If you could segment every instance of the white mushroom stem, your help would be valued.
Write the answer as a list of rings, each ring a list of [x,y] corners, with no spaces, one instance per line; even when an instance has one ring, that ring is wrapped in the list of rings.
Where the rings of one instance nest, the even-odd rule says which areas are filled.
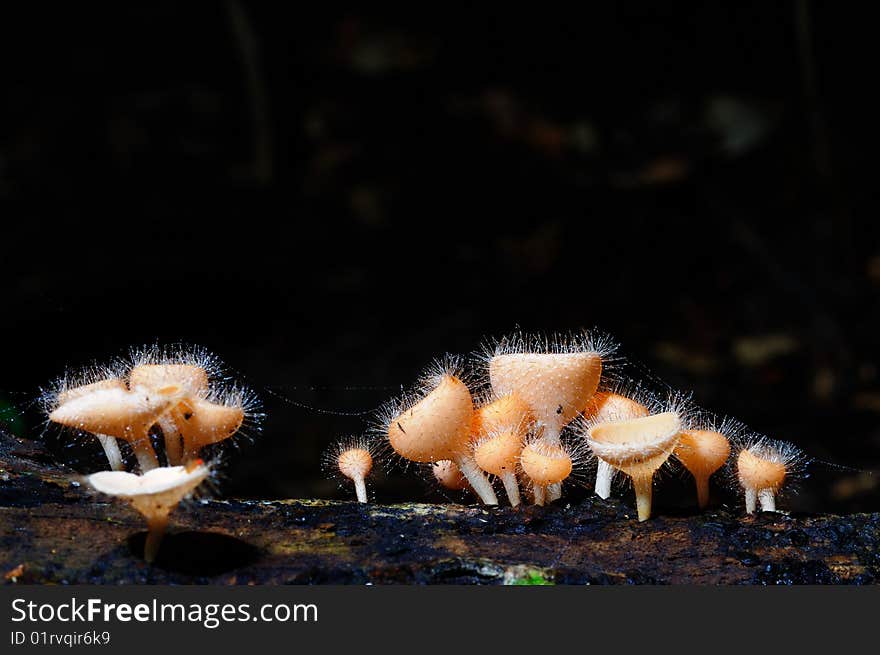
[[[101,434],[96,434],[108,460],[111,470],[120,471],[124,469],[124,466],[121,453],[116,438]]]
[[[144,551],[144,558],[147,563],[151,563],[155,561],[162,540],[168,523],[168,513],[149,518],[147,522],[148,528]]]
[[[757,490],[748,488],[745,491],[745,496],[746,512],[749,514],[754,514],[756,510],[757,502]]]
[[[367,503],[367,494],[365,481],[364,477],[357,477],[352,479],[355,486],[356,496],[359,503]]]
[[[516,507],[521,503],[520,498],[519,487],[516,475],[512,472],[506,472],[500,476],[508,498],[512,507]]]
[[[548,485],[542,489],[542,503],[537,503],[537,494],[535,504],[543,505],[545,500],[549,503],[561,498],[562,492],[562,482]],[[561,431],[558,426],[545,425],[541,439],[550,445],[559,446],[562,439],[560,439]]]
[[[182,461],[183,448],[182,443],[182,438],[175,422],[171,416],[166,415],[159,418],[157,422],[162,431],[164,438],[166,459],[169,466],[174,466],[179,465]]]
[[[758,500],[762,511],[776,511],[775,495],[772,489],[763,489],[758,492]]]
[[[633,483],[635,492],[637,508],[638,518],[640,522],[650,519],[652,504],[652,497],[653,475],[647,476],[633,477]]]
[[[542,506],[545,504],[546,496],[546,487],[539,485],[534,485],[533,492],[533,500],[534,504],[538,506]]]
[[[595,488],[595,492],[600,498],[605,499],[609,498],[611,494],[611,487],[615,471],[614,467],[603,460],[599,459],[596,476]]]
[[[142,438],[131,442],[131,446],[138,461],[142,474],[159,467],[159,462],[151,443],[148,435]]]
[[[459,468],[462,474],[470,484],[472,488],[484,504],[489,505],[498,505],[498,500],[494,490],[491,484],[471,456],[467,455],[460,455],[455,461]]]

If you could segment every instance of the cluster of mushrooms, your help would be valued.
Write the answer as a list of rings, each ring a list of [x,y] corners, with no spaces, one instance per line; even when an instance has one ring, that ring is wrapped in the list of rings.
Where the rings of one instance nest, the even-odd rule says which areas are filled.
[[[650,518],[655,473],[669,462],[678,461],[694,478],[699,508],[709,504],[709,478],[727,463],[744,494],[747,513],[776,510],[776,494],[807,462],[802,452],[794,445],[755,434],[734,420],[722,420],[694,407],[678,393],[661,399],[640,385],[607,374],[615,349],[609,340],[582,335],[546,341],[517,336],[497,342],[476,358],[476,374],[467,375],[459,360],[449,359],[432,367],[413,392],[390,402],[380,411],[376,429],[366,436],[338,441],[325,456],[326,468],[354,482],[358,501],[367,503],[366,480],[376,459],[391,450],[399,460],[430,465],[438,484],[453,490],[468,489],[487,505],[498,505],[494,481],[499,480],[512,507],[521,504],[521,490],[526,488],[534,505],[543,505],[561,498],[563,483],[572,479],[573,472],[595,462],[595,494],[608,499],[614,476],[621,471],[633,485],[639,521]]]
[[[679,461],[693,476],[701,509],[709,502],[709,478],[728,462],[744,493],[747,512],[774,510],[778,490],[807,462],[802,452],[791,444],[752,434],[734,420],[717,421],[674,394],[663,400],[640,386],[607,374],[615,350],[611,342],[584,335],[546,341],[517,336],[497,342],[478,357],[477,375],[466,375],[460,361],[452,358],[436,364],[412,392],[389,402],[379,411],[374,428],[365,436],[338,441],[325,455],[325,466],[335,474],[353,482],[358,501],[368,502],[366,481],[377,458],[393,452],[399,460],[429,465],[438,483],[449,489],[471,491],[486,505],[497,505],[496,484],[498,480],[512,506],[520,505],[523,488],[533,504],[543,505],[561,498],[563,485],[588,463],[596,463],[595,492],[604,499],[610,496],[614,476],[622,471],[634,487],[639,521],[650,518],[654,474],[670,460]],[[254,396],[244,388],[230,386],[216,358],[201,349],[167,350],[152,347],[116,364],[64,377],[43,395],[49,423],[98,438],[110,468],[84,477],[88,486],[101,493],[126,500],[147,519],[146,561],[154,562],[172,510],[213,475],[213,465],[202,460],[203,450],[237,435],[260,420]]]
[[[148,525],[144,559],[154,561],[168,522],[169,514],[211,476],[212,466],[200,458],[201,451],[210,445],[222,442],[237,434],[247,420],[255,418],[252,397],[244,389],[228,387],[220,373],[218,362],[207,352],[199,350],[164,351],[155,348],[135,353],[130,360],[64,377],[43,395],[50,423],[98,438],[111,469],[86,476],[85,482],[96,491],[126,500],[145,517]],[[125,471],[126,461],[119,443],[126,444],[141,475]]]

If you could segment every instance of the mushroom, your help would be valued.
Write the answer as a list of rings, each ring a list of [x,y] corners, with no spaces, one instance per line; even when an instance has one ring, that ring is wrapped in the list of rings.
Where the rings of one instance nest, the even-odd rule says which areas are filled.
[[[801,472],[808,462],[802,450],[787,442],[760,437],[752,439],[752,443],[742,448],[737,456],[737,476],[745,494],[746,512],[752,515],[756,510],[756,503],[760,503],[761,511],[776,511],[776,496],[786,479]]]
[[[469,388],[453,371],[445,370],[426,380],[425,386],[431,388],[421,398],[402,407],[396,405],[386,412],[388,418],[383,423],[383,431],[394,451],[406,460],[424,463],[431,463],[443,460],[450,460],[456,464],[477,495],[485,504],[497,505],[498,501],[492,486],[475,463],[470,450],[471,429],[474,415],[473,401]]]
[[[531,481],[533,486],[533,493],[536,505],[544,505],[544,494],[537,490],[544,490],[551,485],[560,485],[571,473],[573,469],[573,461],[571,453],[562,442],[557,444],[549,443],[543,438],[535,438],[525,445],[520,454],[520,466]]]
[[[529,406],[541,437],[548,445],[559,445],[562,429],[584,410],[597,389],[601,377],[604,357],[612,352],[613,348],[596,342],[587,335],[571,340],[554,339],[553,343],[531,344],[519,337],[499,343],[488,362],[489,377],[493,391],[499,397],[514,393],[518,394]],[[560,498],[561,486],[555,483],[546,491],[550,501]],[[535,504],[543,504],[544,488],[535,486]]]
[[[119,378],[110,378],[58,391],[54,396],[52,401],[54,408],[50,412],[64,404],[73,400],[87,395],[94,391],[105,389],[113,389],[126,390],[125,382]],[[115,437],[99,433],[94,433],[102,447],[112,470],[123,470],[124,466],[121,453]]]
[[[730,456],[730,439],[740,431],[741,426],[730,419],[725,419],[719,426],[711,425],[682,431],[680,440],[674,452],[675,456],[693,476],[695,481],[699,509],[705,508],[709,501],[709,477],[723,466]]]
[[[362,437],[351,437],[336,442],[324,455],[324,463],[325,469],[335,475],[340,475],[354,483],[357,501],[361,503],[367,503],[366,478],[373,469],[375,449],[372,441]]]
[[[590,400],[583,414],[588,426],[648,416],[650,412],[645,404],[640,400],[648,400],[643,393],[636,387],[634,391],[625,393],[610,391],[597,392]],[[615,469],[610,463],[598,458],[596,477],[594,491],[600,498],[607,499],[610,495]],[[633,396],[641,399],[636,400]]]
[[[472,432],[474,443],[473,449],[475,462],[483,471],[500,477],[512,507],[520,504],[519,488],[516,476],[516,468],[531,421],[531,414],[528,406],[517,394],[509,394],[484,405],[475,412]]]
[[[588,431],[587,442],[595,455],[631,477],[635,491],[639,522],[647,520],[651,513],[652,489],[654,472],[666,462],[678,443],[683,425],[679,411],[667,411],[658,414],[627,420],[594,425]]]
[[[431,465],[432,473],[437,482],[443,487],[452,491],[459,491],[472,490],[467,480],[462,474],[458,466],[452,460],[441,460]]]
[[[154,390],[170,384],[177,385],[182,391],[181,401],[168,412],[157,418],[157,422],[163,433],[168,463],[174,465],[196,458],[202,448],[229,438],[238,432],[245,420],[247,403],[245,394],[239,393],[211,395],[208,372],[204,367],[194,364],[165,363],[140,364],[132,368],[129,377],[130,388]]]
[[[209,389],[207,372],[203,367],[190,364],[141,364],[132,368],[129,375],[129,383],[132,388],[143,387],[151,390],[171,383],[180,385],[187,398],[194,398],[207,394]],[[179,465],[183,458],[182,438],[183,434],[179,424],[185,421],[186,407],[176,407],[170,412],[160,417],[157,422],[163,434],[166,457],[169,465]]]
[[[145,472],[158,467],[159,463],[149,438],[149,430],[163,414],[183,400],[183,391],[179,386],[173,384],[152,390],[138,389],[130,391],[119,385],[102,385],[72,397],[49,413],[49,420],[68,427],[128,441],[137,457],[141,470]]]
[[[154,561],[167,526],[169,514],[175,509],[182,499],[190,495],[210,474],[210,467],[199,460],[186,467],[180,466],[156,468],[139,476],[125,471],[103,471],[87,476],[86,480],[94,489],[107,495],[127,500],[147,521],[148,531],[144,552],[145,559],[149,564]]]

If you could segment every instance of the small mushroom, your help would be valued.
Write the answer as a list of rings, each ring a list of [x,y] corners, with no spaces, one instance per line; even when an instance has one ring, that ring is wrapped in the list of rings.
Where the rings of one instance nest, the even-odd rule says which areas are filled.
[[[118,377],[106,379],[59,391],[55,394],[52,402],[55,408],[73,400],[87,395],[94,391],[105,389],[117,389],[125,391],[127,389],[124,381]],[[99,433],[94,433],[102,447],[112,470],[123,470],[124,465],[119,447],[115,437]]]
[[[737,457],[737,476],[745,495],[746,512],[752,515],[756,510],[756,504],[760,503],[761,511],[776,511],[776,496],[787,478],[797,475],[807,463],[805,455],[799,448],[788,442],[759,437],[753,440],[751,444],[742,448]]]
[[[475,492],[485,504],[498,505],[497,497],[491,485],[474,461],[470,451],[471,430],[474,413],[472,396],[466,384],[453,372],[441,372],[434,381],[427,384],[433,387],[419,399],[401,410],[388,412],[389,417],[385,424],[384,431],[389,443],[395,452],[406,460],[424,463],[431,463],[443,460],[451,460],[456,464]]]
[[[637,396],[641,399],[647,400],[643,392],[635,391],[626,394],[608,391],[596,393],[590,400],[583,414],[588,426],[648,416],[650,412],[647,406],[631,396]],[[615,469],[610,463],[598,458],[595,486],[595,492],[600,498],[607,499],[610,495]]]
[[[183,388],[186,398],[195,398],[207,394],[209,390],[208,375],[205,368],[191,364],[141,364],[132,368],[129,375],[129,383],[132,388],[143,387],[149,389],[159,388],[171,384],[176,384]],[[159,418],[157,422],[162,431],[165,445],[165,452],[169,465],[179,465],[183,460],[182,432],[180,426],[184,419],[187,407],[175,409]]]
[[[709,504],[709,477],[723,466],[728,459],[731,451],[729,438],[726,433],[732,432],[734,424],[726,420],[718,429],[691,429],[682,431],[680,440],[674,452],[676,457],[694,477],[697,493],[698,505],[702,510]]]
[[[570,452],[562,443],[552,444],[543,439],[536,438],[525,445],[520,454],[520,466],[533,484],[533,493],[535,497],[535,504],[542,505],[544,494],[538,494],[537,489],[546,489],[549,485],[560,484],[569,477],[573,469],[573,460]]]
[[[96,490],[107,495],[127,500],[147,520],[148,530],[144,553],[145,560],[150,563],[154,561],[167,526],[169,515],[185,497],[189,496],[210,474],[210,467],[198,460],[186,467],[182,466],[155,468],[139,476],[125,471],[103,471],[88,476],[86,480]]]
[[[682,427],[682,420],[678,411],[668,411],[644,417],[595,425],[588,430],[587,442],[595,455],[631,477],[635,491],[639,521],[646,521],[651,515],[652,488],[654,472],[666,462],[678,443]]]
[[[472,490],[467,480],[462,474],[458,466],[452,460],[441,460],[431,465],[432,473],[437,482],[443,487],[452,491],[459,491]]]
[[[597,343],[588,336],[575,339],[554,339],[552,343],[531,343],[519,337],[499,343],[488,362],[489,377],[493,391],[499,397],[514,393],[518,394],[529,406],[541,438],[551,445],[559,445],[563,428],[583,411],[596,391],[602,374],[603,358],[614,349]],[[554,484],[546,492],[550,501],[560,498],[562,486]],[[544,489],[539,486],[535,488],[536,504],[543,504]]]
[[[516,476],[517,464],[532,420],[528,405],[517,394],[509,394],[484,405],[475,412],[473,427],[474,458],[478,466],[484,471],[500,478],[504,486],[511,505],[515,507],[520,503],[519,487]]]
[[[372,441],[362,437],[353,437],[340,440],[332,446],[324,455],[324,467],[331,474],[341,476],[354,483],[357,501],[363,504],[367,502],[366,478],[373,469],[375,449]]]
[[[156,420],[164,435],[168,464],[175,465],[198,457],[201,449],[208,445],[220,442],[231,437],[239,431],[246,417],[245,404],[241,395],[232,394],[227,397],[208,399],[210,393],[208,373],[204,367],[192,364],[139,364],[130,371],[129,382],[131,389],[142,389],[155,390],[171,384],[178,386],[182,391],[181,401]]]
[[[176,385],[169,385],[150,391],[142,389],[130,391],[115,384],[96,388],[74,396],[49,413],[50,421],[72,428],[128,441],[137,457],[141,470],[145,472],[158,467],[158,460],[150,441],[149,430],[159,417],[180,402],[183,396],[182,389]]]

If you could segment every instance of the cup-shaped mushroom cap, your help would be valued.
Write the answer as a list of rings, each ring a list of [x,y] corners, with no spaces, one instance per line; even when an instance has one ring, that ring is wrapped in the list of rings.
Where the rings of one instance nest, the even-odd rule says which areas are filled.
[[[458,377],[446,374],[435,388],[411,407],[389,421],[387,431],[390,446],[401,456],[411,461],[428,463],[446,459],[454,459],[467,451],[473,417],[473,401],[469,389]]]
[[[94,391],[112,389],[116,389],[124,391],[127,389],[124,381],[120,378],[110,378],[88,384],[59,391],[55,399],[57,407],[73,400],[87,395]]]
[[[550,444],[542,440],[535,440],[525,446],[520,454],[520,465],[526,474],[535,485],[544,486],[559,483],[568,478],[571,473],[573,464],[570,454],[560,445]]]
[[[677,412],[665,412],[658,414],[629,420],[597,424],[590,429],[587,441],[596,456],[633,477],[649,476],[665,462],[677,444],[680,437],[681,420]]]
[[[719,432],[712,430],[697,429],[682,431],[680,440],[675,450],[675,455],[690,472],[695,474],[710,475],[720,468],[727,460],[730,454],[730,445],[726,436]]]
[[[155,516],[166,515],[207,478],[211,469],[203,463],[189,469],[182,466],[156,468],[142,475],[137,475],[123,471],[102,471],[88,476],[87,481],[96,490],[105,494],[129,500],[135,508],[149,519]]]
[[[352,479],[364,479],[370,472],[373,465],[373,459],[371,454],[368,450],[360,448],[349,448],[340,452],[337,458],[337,465],[341,474]]]
[[[436,480],[445,488],[455,491],[465,490],[470,488],[468,481],[461,472],[459,468],[453,461],[447,460],[442,460],[432,464],[432,472]]]
[[[204,399],[196,398],[192,399],[188,398],[177,411],[181,419],[177,422],[186,448],[191,452],[207,445],[220,442],[234,435],[240,428],[244,420],[244,409],[240,406],[219,404]]]
[[[116,387],[98,389],[72,399],[59,406],[49,414],[49,420],[68,427],[129,440],[142,440],[158,417],[182,400],[181,388],[172,384],[159,390],[151,391],[142,390],[130,391]]]
[[[556,434],[587,407],[588,401],[596,392],[602,372],[602,357],[596,352],[577,352],[573,353],[512,353],[493,356],[488,364],[491,384],[496,395],[501,396],[516,393],[528,404],[536,420]]]
[[[626,396],[612,392],[597,392],[589,401],[584,413],[585,418],[592,421],[600,422],[626,420],[648,416],[650,412],[646,406]]]
[[[206,371],[203,367],[186,364],[142,364],[131,369],[129,376],[129,381],[131,388],[141,386],[151,389],[158,389],[172,384],[179,385],[189,395],[197,395],[208,391],[208,376]]]
[[[528,405],[516,392],[501,397],[479,408],[475,411],[472,431],[474,436],[488,435],[502,430],[515,431],[524,436],[527,431],[532,416]]]
[[[747,489],[760,490],[769,489],[775,491],[779,489],[783,483],[786,476],[786,467],[783,462],[766,459],[744,448],[740,453],[737,460],[737,472],[741,485]]]
[[[474,458],[477,464],[482,470],[494,475],[500,476],[506,473],[513,473],[516,469],[516,465],[523,448],[523,439],[521,433],[513,430],[502,430],[491,434],[483,438],[476,443],[474,449]]]

